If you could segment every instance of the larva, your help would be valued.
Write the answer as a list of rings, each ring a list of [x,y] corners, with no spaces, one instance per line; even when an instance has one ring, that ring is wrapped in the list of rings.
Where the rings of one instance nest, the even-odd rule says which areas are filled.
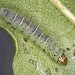
[[[35,25],[25,17],[21,16],[20,14],[15,12],[15,11],[5,8],[1,8],[0,10],[0,14],[3,15],[6,20],[7,21],[11,23],[14,27],[18,28],[24,32],[26,33],[27,31],[27,35],[31,35],[29,36],[33,38],[30,39],[37,41],[35,42],[40,45],[40,46],[46,50],[49,50],[47,52],[50,54],[51,58],[55,60],[57,63],[57,61],[62,64],[65,64],[66,66],[67,62],[67,58],[64,54],[63,56],[63,51],[59,48],[58,48],[53,40],[47,35],[39,29],[40,28]],[[41,44],[37,42],[40,40],[40,42],[43,42]]]

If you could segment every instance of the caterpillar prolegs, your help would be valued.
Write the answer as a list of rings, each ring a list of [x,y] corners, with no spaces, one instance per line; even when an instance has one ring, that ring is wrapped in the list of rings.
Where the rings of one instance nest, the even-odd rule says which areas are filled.
[[[11,23],[14,27],[19,29],[31,37],[31,39],[36,41],[36,43],[40,45],[42,49],[43,47],[45,50],[49,50],[47,52],[49,53],[51,58],[55,60],[57,62],[62,63],[60,64],[65,64],[66,66],[67,62],[67,58],[63,53],[63,52],[60,48],[56,46],[55,42],[50,38],[52,37],[50,37],[40,30],[40,28],[35,25],[25,17],[21,16],[20,14],[15,11],[5,8],[1,8],[0,10],[0,14],[4,16],[3,17],[7,20],[6,21]]]

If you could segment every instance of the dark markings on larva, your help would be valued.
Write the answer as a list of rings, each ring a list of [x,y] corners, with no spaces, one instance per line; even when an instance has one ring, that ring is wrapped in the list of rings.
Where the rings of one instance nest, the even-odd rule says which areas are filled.
[[[14,20],[14,24],[15,22],[18,26],[20,24],[23,18],[23,17],[18,14]]]
[[[52,39],[48,38],[48,41],[47,39],[46,43],[50,48],[52,40]]]
[[[10,13],[8,17],[9,17],[8,21],[11,22],[12,22],[16,14],[12,13]]]
[[[59,55],[58,55],[58,51],[61,49],[57,48],[57,46],[56,46],[55,42],[48,36],[37,27],[30,20],[25,17],[22,17],[21,15],[15,12],[15,11],[9,10],[9,9],[3,8],[0,10],[0,14],[3,15],[8,23],[8,22],[13,24],[15,28],[18,28],[24,32],[27,31],[28,34],[31,34],[31,36],[33,36],[34,38],[33,38],[33,42],[35,38],[36,43],[39,40],[42,41],[44,44],[46,44],[48,48],[49,54],[50,54],[50,56],[53,56],[53,59],[55,59],[56,60],[57,59],[58,60],[58,57]],[[63,63],[65,64],[65,63],[67,63],[67,58],[64,57],[64,60],[65,60]],[[53,50],[53,52],[52,53],[50,53],[50,50],[52,51]],[[60,59],[61,63],[63,62]],[[40,47],[43,47],[40,45]],[[57,53],[57,55],[55,55]],[[45,49],[45,50],[47,50]],[[62,53],[62,51],[61,52]],[[28,36],[29,36],[29,35]],[[46,47],[46,46],[45,46]],[[56,57],[57,57],[57,58]],[[66,62],[65,61],[66,61]]]
[[[19,25],[20,26],[21,26],[24,20],[24,17],[23,17]]]
[[[24,17],[23,16],[22,20],[18,26],[21,31],[27,30],[26,29],[30,23],[31,22],[27,20],[29,19],[27,19]]]
[[[6,9],[3,10],[2,8],[2,15],[6,17],[7,18],[9,18],[6,20],[12,21],[14,18],[16,14]]]
[[[49,36],[47,36],[44,32],[43,34],[40,38],[40,40],[43,40],[41,41],[46,42],[46,40],[47,40]]]
[[[24,17],[24,19],[21,25],[20,24],[20,28],[23,27],[21,28],[26,29],[30,23],[30,21]]]
[[[60,50],[58,47],[54,46],[53,48],[56,53]]]
[[[35,31],[37,27],[35,25],[34,26],[32,22],[27,30],[29,34],[35,33],[33,32]]]
[[[42,33],[42,31],[38,28],[34,34],[32,35],[37,36],[38,39]]]
[[[48,43],[51,43],[47,46],[49,46],[49,48],[53,50],[54,49],[56,51],[54,48],[55,47],[56,49],[55,43],[52,41],[50,39]]]
[[[49,69],[46,70],[46,75],[51,75],[51,70]]]
[[[38,28],[39,27],[37,27],[32,34],[33,35],[34,35]]]
[[[4,11],[2,10],[3,13],[1,14],[4,15],[6,18],[10,13],[10,11],[5,9]]]
[[[18,12],[13,19],[14,22],[17,17],[18,15]]]

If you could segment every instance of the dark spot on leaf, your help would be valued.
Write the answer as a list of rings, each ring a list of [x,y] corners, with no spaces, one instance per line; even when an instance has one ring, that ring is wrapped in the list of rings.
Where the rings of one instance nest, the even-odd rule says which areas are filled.
[[[74,43],[73,46],[75,46]]]
[[[75,52],[73,52],[74,57],[75,56]]]
[[[63,53],[64,52],[67,50],[63,49]]]
[[[56,56],[55,53],[54,56]]]
[[[23,38],[26,43],[28,40],[27,38]]]
[[[57,43],[54,44],[57,45]]]
[[[58,72],[58,68],[55,68],[55,71]]]
[[[70,50],[72,50],[70,48],[66,48],[68,52]]]
[[[43,52],[46,52],[45,48],[44,50],[43,48]]]
[[[33,47],[30,48],[33,49]]]
[[[49,50],[51,50],[50,48]]]
[[[28,62],[34,65],[38,64],[37,63],[35,60],[31,59],[30,58]]]
[[[56,51],[56,53],[57,53],[57,52]]]

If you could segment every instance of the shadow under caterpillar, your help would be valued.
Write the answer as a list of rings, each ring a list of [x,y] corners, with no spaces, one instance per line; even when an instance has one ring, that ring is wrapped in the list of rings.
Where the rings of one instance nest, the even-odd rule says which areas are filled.
[[[57,48],[55,41],[54,43],[53,39],[50,38],[52,37],[50,37],[40,30],[40,28],[35,25],[29,20],[25,17],[21,16],[20,14],[15,11],[5,8],[1,8],[0,10],[0,14],[4,16],[5,20],[10,23],[16,28],[17,28],[22,31],[23,31],[23,33],[29,36],[30,36],[30,37],[33,41],[37,41],[35,42],[41,46],[41,48],[43,48],[49,53],[51,58],[55,60],[56,62],[66,65],[68,61],[67,57],[63,54],[63,50],[61,50],[58,46]]]

